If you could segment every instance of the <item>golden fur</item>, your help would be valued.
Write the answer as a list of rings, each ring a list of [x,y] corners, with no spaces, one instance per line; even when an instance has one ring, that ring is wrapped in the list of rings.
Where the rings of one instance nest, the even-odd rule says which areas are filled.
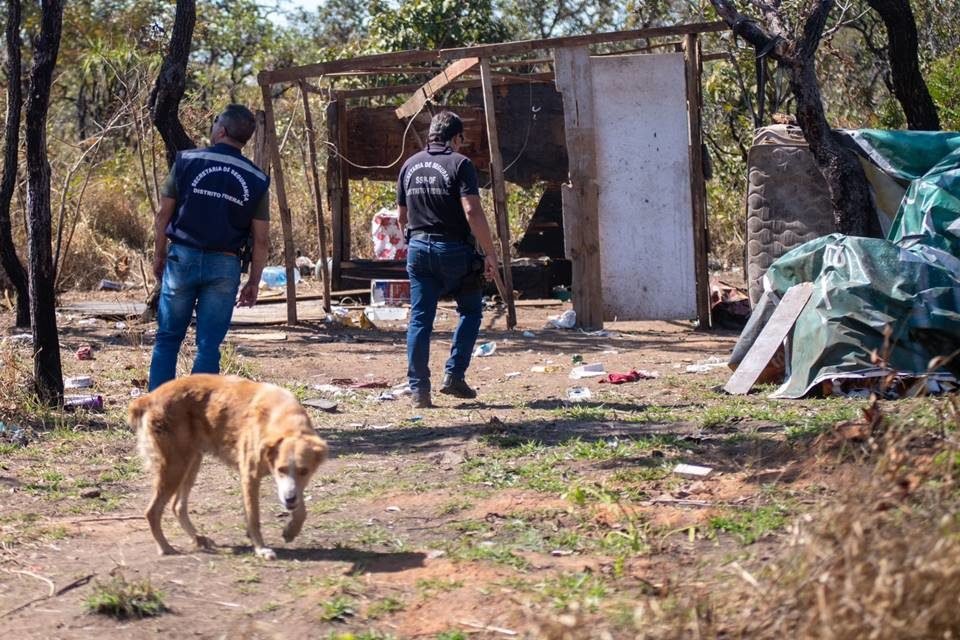
[[[260,480],[269,474],[274,477],[282,505],[293,513],[283,532],[284,541],[291,542],[301,530],[306,514],[303,491],[314,472],[327,457],[327,445],[314,431],[309,417],[291,393],[274,385],[253,382],[236,376],[194,375],[166,383],[150,393],[134,400],[129,407],[129,424],[137,431],[141,455],[153,472],[153,498],[145,514],[161,555],[175,553],[162,532],[161,517],[167,502],[173,497],[173,511],[185,531],[200,549],[214,545],[209,539],[198,534],[188,516],[188,498],[204,454],[213,455],[240,472],[248,535],[258,556],[274,559],[275,553],[264,545],[260,530],[259,493]]]

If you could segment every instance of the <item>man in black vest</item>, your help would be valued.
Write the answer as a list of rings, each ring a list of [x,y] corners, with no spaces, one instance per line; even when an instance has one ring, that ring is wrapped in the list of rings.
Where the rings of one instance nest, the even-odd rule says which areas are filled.
[[[429,359],[429,346],[438,300],[445,295],[454,295],[460,317],[446,365],[441,393],[467,399],[476,397],[476,391],[467,385],[465,377],[482,319],[482,274],[492,280],[497,268],[497,256],[480,200],[476,170],[472,162],[457,151],[464,144],[463,123],[456,114],[445,111],[432,117],[427,148],[408,159],[402,167],[397,184],[397,197],[400,225],[406,228],[408,239],[407,269],[411,285],[411,318],[408,328],[407,344],[409,385],[413,393],[412,403],[415,408],[431,407]],[[478,244],[485,257],[477,255]]]
[[[154,272],[162,282],[158,313],[158,328],[150,367],[149,386],[152,390],[175,377],[178,352],[192,317],[196,313],[196,355],[191,373],[219,373],[220,347],[229,327],[240,281],[241,269],[240,253],[252,235],[253,247],[249,278],[240,293],[238,304],[251,306],[256,302],[261,274],[267,257],[269,221],[268,178],[258,167],[242,155],[241,150],[254,133],[256,123],[254,115],[244,105],[230,104],[213,122],[210,148],[180,152],[163,186],[161,206],[156,218]]]

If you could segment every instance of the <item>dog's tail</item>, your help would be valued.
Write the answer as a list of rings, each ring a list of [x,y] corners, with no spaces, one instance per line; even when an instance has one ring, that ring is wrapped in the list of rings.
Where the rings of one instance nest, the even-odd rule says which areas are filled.
[[[146,469],[151,468],[155,455],[155,448],[153,438],[148,425],[149,417],[149,410],[151,403],[149,395],[145,395],[137,398],[131,402],[128,408],[128,425],[136,432],[138,440],[138,449]]]

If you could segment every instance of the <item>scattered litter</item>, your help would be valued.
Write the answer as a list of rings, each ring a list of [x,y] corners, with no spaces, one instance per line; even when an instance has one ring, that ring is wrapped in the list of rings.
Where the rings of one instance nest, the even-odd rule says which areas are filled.
[[[570,556],[574,553],[572,550],[564,549],[556,549],[551,551],[551,556],[558,557]]]
[[[343,394],[344,390],[340,387],[336,385],[330,384],[320,384],[318,385],[312,385],[312,389],[313,389],[322,393],[327,393],[333,395],[338,395]]]
[[[412,395],[412,391],[409,386],[409,385],[405,383],[393,388],[390,392],[396,397],[407,396]]]
[[[714,470],[709,467],[680,463],[673,469],[673,473],[678,475],[701,478],[706,477]]]
[[[587,387],[572,387],[567,390],[567,399],[572,402],[583,402],[592,398],[592,392]]]
[[[285,332],[230,332],[229,338],[240,341],[263,342],[274,342],[285,341],[289,338]]]
[[[684,369],[688,373],[705,373],[717,368],[726,367],[728,362],[723,358],[716,356],[715,355],[691,365],[689,365]]]
[[[285,287],[287,283],[285,266],[268,266],[263,269],[261,276],[261,281],[260,286],[267,288],[276,288]],[[301,281],[301,276],[298,268],[293,270],[295,285]]]
[[[29,439],[24,430],[14,424],[7,424],[1,421],[0,422],[0,440],[6,441],[23,448],[29,444]]]
[[[102,279],[97,286],[100,291],[119,291],[123,290],[124,286],[122,283],[106,279]]]
[[[610,350],[605,350],[601,352],[601,354],[606,355],[618,355],[619,353],[617,350],[613,349],[608,349]]]
[[[376,306],[396,306],[409,304],[411,299],[410,292],[410,284],[409,280],[403,279],[389,279],[385,280],[371,280],[370,299],[371,305]]]
[[[318,409],[323,411],[332,412],[336,411],[338,404],[335,402],[321,398],[310,398],[312,399],[307,399],[302,402],[303,406]]]
[[[437,549],[433,549],[426,552],[426,559],[435,559],[443,557],[446,555],[446,551]]]
[[[536,373],[554,373],[560,371],[561,367],[557,365],[538,365],[531,367],[530,371]]]
[[[394,401],[397,399],[395,394],[391,391],[384,391],[374,399],[379,402],[390,401]]]
[[[599,383],[607,383],[616,385],[626,383],[633,382],[644,379],[655,379],[659,377],[658,371],[632,370],[627,373],[609,373],[606,378],[600,380]]]
[[[103,397],[99,395],[71,395],[65,396],[63,406],[65,410],[86,409],[93,411],[98,411],[102,410],[104,406]]]
[[[124,330],[128,327],[126,323],[121,321],[122,322],[116,322],[114,326],[115,329],[120,330]]]
[[[89,345],[84,345],[79,347],[75,353],[76,360],[86,361],[84,360],[93,360],[93,348]]]
[[[64,389],[79,389],[93,387],[93,380],[91,376],[78,376],[76,377],[66,378],[64,381]]]
[[[576,314],[574,310],[569,309],[557,316],[550,316],[547,321],[547,328],[568,329],[572,329],[576,324]]]
[[[32,335],[28,333],[21,334],[17,334],[9,336],[3,339],[3,344],[28,345],[32,344],[33,340]]]
[[[569,377],[571,379],[580,379],[588,377],[603,376],[606,372],[602,363],[593,363],[591,364],[587,364],[576,367],[570,372]]]
[[[375,430],[385,430],[394,428],[396,426],[392,423],[389,423],[381,425],[369,425],[369,428]]]
[[[522,332],[522,336],[526,338],[532,338],[536,337],[536,334],[531,331],[527,330]]]
[[[390,512],[400,512],[401,508],[397,506],[390,506],[386,507],[385,511]]]
[[[97,324],[97,319],[93,318],[85,318],[78,321],[77,324],[79,326],[93,326]]]
[[[364,310],[364,315],[370,322],[393,322],[406,320],[408,316],[408,308],[403,307],[383,306],[367,306]]]
[[[417,415],[409,418],[409,422],[413,422],[414,423],[422,421],[422,416]]]
[[[496,342],[488,342],[478,345],[473,353],[473,357],[487,357],[493,355],[496,351]]]
[[[585,331],[581,328],[580,333],[592,337],[618,337],[618,335],[606,330]]]
[[[135,398],[139,397],[143,395],[143,391],[139,388],[134,387],[130,390],[130,394],[129,394],[131,398]]]
[[[515,378],[519,377],[522,375],[520,371],[515,371],[513,372],[509,372],[505,374],[505,379],[509,380]]]

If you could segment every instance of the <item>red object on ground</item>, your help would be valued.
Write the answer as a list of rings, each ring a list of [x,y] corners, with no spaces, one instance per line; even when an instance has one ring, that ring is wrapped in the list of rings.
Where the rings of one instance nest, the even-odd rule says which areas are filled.
[[[78,360],[93,360],[93,353],[91,345],[84,345],[77,349],[75,355]]]
[[[656,372],[650,372],[642,370],[632,370],[627,373],[609,373],[606,378],[599,380],[600,383],[618,384],[622,384],[630,382],[634,382],[643,379],[651,379],[659,377]]]

